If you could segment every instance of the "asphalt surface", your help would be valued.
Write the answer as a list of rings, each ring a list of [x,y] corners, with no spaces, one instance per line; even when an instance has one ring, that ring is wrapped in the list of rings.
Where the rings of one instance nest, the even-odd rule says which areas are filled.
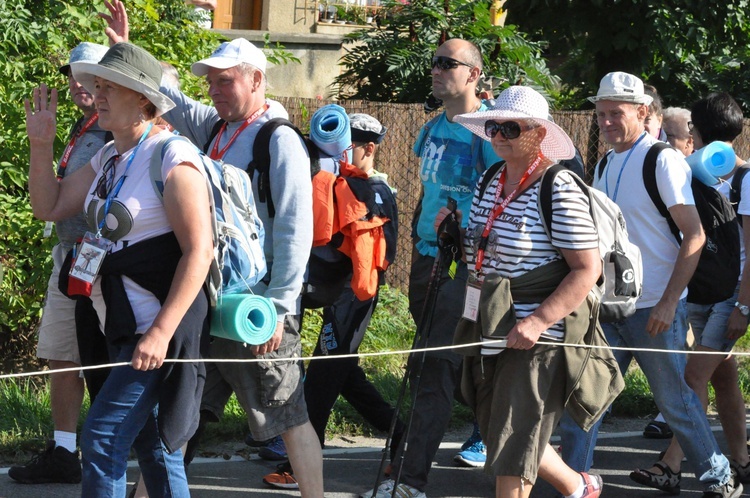
[[[297,491],[272,489],[261,482],[264,475],[275,470],[275,464],[260,459],[255,454],[240,456],[228,452],[213,458],[197,458],[190,467],[189,476],[191,495],[195,498],[235,498],[248,495],[263,497],[300,496]],[[605,483],[603,498],[662,497],[669,495],[637,485],[627,476],[635,467],[648,467],[667,445],[663,440],[643,439],[640,430],[623,431],[605,424],[595,455],[595,468],[591,471],[601,474]],[[372,488],[380,461],[382,442],[376,439],[345,438],[338,440],[324,451],[324,477],[327,497],[353,497]],[[430,475],[430,482],[426,490],[427,497],[494,497],[494,480],[480,469],[460,468],[453,465],[453,457],[470,431],[468,426],[465,431],[459,431],[442,443]],[[80,486],[67,484],[33,485],[18,485],[7,476],[7,468],[0,468],[0,498],[71,498],[80,496]],[[682,497],[700,497],[703,489],[690,471],[689,464],[683,464]],[[552,497],[556,493],[540,480],[532,493],[532,498]],[[137,474],[136,463],[131,463],[127,479],[132,486]],[[715,427],[715,433],[722,448],[727,448],[722,433]],[[645,421],[637,421],[632,427],[645,425]],[[750,489],[741,495],[750,496]]]

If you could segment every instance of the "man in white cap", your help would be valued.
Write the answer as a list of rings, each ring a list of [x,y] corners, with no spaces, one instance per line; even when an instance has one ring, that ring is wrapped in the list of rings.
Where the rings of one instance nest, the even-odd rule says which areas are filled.
[[[251,291],[271,299],[276,308],[278,319],[276,334],[265,344],[248,348],[235,341],[213,339],[211,355],[217,358],[298,358],[301,354],[299,297],[306,266],[306,258],[299,258],[299,254],[309,254],[312,243],[312,188],[308,153],[299,136],[288,127],[279,127],[272,136],[270,144],[271,159],[269,181],[276,212],[272,217],[265,202],[257,202],[258,213],[265,227],[265,252],[270,274]],[[179,131],[200,146],[206,145],[210,156],[241,167],[248,166],[256,134],[264,123],[275,117],[289,118],[280,103],[265,98],[266,78],[266,58],[262,51],[244,39],[240,38],[223,44],[209,57],[192,65],[195,76],[206,76],[213,107],[200,105],[176,91],[167,92],[177,103],[177,109],[163,117]],[[272,367],[257,363],[235,363],[209,364],[202,409],[220,418],[231,391],[235,392],[247,414],[252,435],[255,440],[267,440],[281,435],[303,496],[323,496],[322,457],[319,441],[308,418],[303,392],[301,362],[292,360],[288,363],[274,363]],[[254,197],[259,200],[257,174],[253,183]],[[220,120],[225,121],[212,139],[212,131]]]
[[[276,330],[271,339],[263,345],[247,347],[238,342],[217,338],[211,343],[211,356],[215,358],[255,359],[260,358],[289,358],[289,362],[208,363],[201,413],[201,426],[222,416],[225,404],[233,391],[246,412],[251,433],[255,440],[262,441],[281,436],[303,497],[323,497],[322,454],[317,436],[309,420],[303,392],[300,329],[300,295],[307,262],[300,254],[309,254],[312,246],[312,189],[309,157],[303,142],[294,130],[281,125],[271,136],[270,149],[269,186],[276,214],[269,214],[268,204],[259,196],[256,172],[252,184],[258,212],[265,229],[264,251],[269,271],[264,280],[251,289],[253,293],[269,298],[276,308],[278,319]],[[252,158],[253,143],[260,128],[272,118],[289,116],[281,104],[265,97],[267,59],[263,52],[245,39],[239,38],[221,44],[209,57],[192,64],[192,71],[197,77],[205,76],[213,106],[207,106],[184,95],[176,88],[162,85],[161,91],[175,102],[176,108],[161,117],[213,158],[245,169]],[[105,4],[109,10],[107,34],[112,42],[127,41],[128,26],[125,8],[120,0]],[[185,456],[188,461],[195,450],[195,441],[191,441]]]
[[[57,482],[66,483],[77,483],[81,481],[81,468],[78,458],[76,429],[84,393],[84,380],[77,371],[51,374],[50,379],[50,397],[51,411],[54,427],[54,438],[48,442],[45,450],[25,465],[10,467],[8,475],[19,483],[33,484]],[[79,367],[81,363],[76,332],[75,301],[63,295],[58,288],[58,278],[61,266],[66,255],[87,230],[85,217],[82,213],[71,218],[57,222],[54,227],[59,241],[52,249],[53,269],[49,282],[38,339],[37,357],[48,360],[50,370]],[[67,78],[71,100],[82,113],[71,129],[68,143],[58,163],[57,174],[58,180],[86,165],[98,150],[111,139],[111,135],[98,127],[98,114],[95,109],[93,96],[75,80],[70,70],[70,62],[98,62],[107,50],[105,46],[83,41],[71,51],[68,63],[60,67],[59,71]],[[102,336],[97,326],[93,333]]]
[[[634,315],[620,322],[601,324],[611,346],[635,347],[635,351],[613,351],[623,374],[634,356],[646,376],[657,404],[684,451],[698,478],[706,486],[704,497],[735,497],[741,495],[742,485],[734,482],[728,461],[721,453],[697,396],[684,380],[686,356],[674,351],[683,349],[688,328],[686,302],[687,286],[696,268],[705,239],[691,189],[691,172],[682,154],[670,147],[660,152],[656,160],[656,180],[659,193],[683,237],[681,246],[677,244],[667,222],[650,199],[644,184],[643,165],[647,153],[657,141],[645,131],[644,123],[652,97],[645,94],[643,82],[631,74],[616,72],[606,75],[601,81],[597,95],[588,99],[596,105],[596,115],[603,139],[614,148],[606,154],[606,166],[598,165],[594,175],[594,186],[604,192],[621,207],[633,242],[641,248],[644,271],[643,292]],[[563,456],[571,467],[590,466],[599,423],[586,434],[572,423],[563,424]],[[631,478],[641,484],[670,492],[679,490],[680,473],[670,470],[676,467],[660,460],[652,468],[631,473]],[[644,352],[643,349],[657,349],[665,352]]]

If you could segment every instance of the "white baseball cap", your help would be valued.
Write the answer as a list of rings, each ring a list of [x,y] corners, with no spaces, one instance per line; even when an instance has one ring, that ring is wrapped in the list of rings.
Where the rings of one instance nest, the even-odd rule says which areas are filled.
[[[589,97],[588,100],[595,103],[601,100],[618,101],[633,103],[638,104],[650,105],[653,100],[651,96],[645,94],[643,81],[638,77],[628,73],[622,72],[611,72],[604,76],[602,79],[596,96]]]
[[[208,72],[209,68],[224,69],[232,68],[242,63],[246,63],[255,67],[265,74],[267,62],[266,57],[262,51],[247,40],[243,38],[238,38],[228,42],[224,42],[207,58],[194,63],[191,68],[193,74],[199,77],[205,76]]]

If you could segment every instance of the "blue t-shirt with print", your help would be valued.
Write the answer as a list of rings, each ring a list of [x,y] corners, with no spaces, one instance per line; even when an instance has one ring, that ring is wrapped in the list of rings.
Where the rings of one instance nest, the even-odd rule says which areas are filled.
[[[424,128],[414,146],[414,152],[420,157],[420,176],[424,191],[421,213],[417,222],[416,230],[419,240],[417,248],[421,255],[437,256],[437,237],[433,224],[438,211],[447,204],[448,196],[457,200],[457,209],[464,213],[462,225],[465,229],[467,223],[474,189],[482,171],[500,160],[489,142],[475,135],[460,124],[448,121],[444,111],[430,128],[426,137],[422,139]],[[485,111],[488,107],[483,103],[479,110]],[[482,157],[472,157],[478,155]]]

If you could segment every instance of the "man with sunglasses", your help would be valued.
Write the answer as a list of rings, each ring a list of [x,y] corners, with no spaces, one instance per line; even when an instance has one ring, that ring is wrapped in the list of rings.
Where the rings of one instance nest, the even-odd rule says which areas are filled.
[[[594,187],[606,193],[622,209],[632,242],[641,248],[644,272],[643,292],[637,304],[635,314],[622,321],[601,324],[608,341],[614,347],[635,348],[629,351],[617,350],[613,352],[623,374],[634,357],[647,378],[657,404],[684,451],[698,478],[705,486],[704,497],[738,497],[742,491],[742,485],[734,482],[728,461],[722,454],[713,435],[699,399],[685,381],[686,356],[680,352],[685,344],[688,325],[686,300],[688,283],[696,269],[705,238],[691,188],[691,173],[682,153],[668,147],[657,155],[655,175],[659,193],[682,236],[682,245],[677,244],[666,220],[650,199],[644,183],[643,165],[648,152],[657,140],[646,132],[644,123],[652,98],[645,93],[643,82],[634,75],[615,71],[602,78],[597,95],[588,99],[596,105],[597,120],[603,138],[612,148],[605,166],[598,164],[594,176]],[[586,434],[566,417],[561,422],[563,457],[569,466],[580,471],[590,467],[600,421]],[[679,492],[680,474],[675,463],[659,460],[651,468],[632,472],[630,477],[638,483],[673,493]],[[648,353],[644,349],[662,351]]]
[[[486,105],[476,95],[482,72],[482,58],[480,50],[471,42],[460,39],[450,39],[437,48],[431,64],[432,94],[443,102],[444,111],[423,127],[413,149],[420,160],[420,176],[423,187],[421,206],[413,221],[414,243],[409,289],[410,312],[418,325],[424,313],[430,326],[421,333],[427,337],[427,348],[451,345],[456,326],[461,314],[467,276],[466,265],[459,261],[453,279],[449,274],[449,264],[444,265],[443,273],[434,277],[439,280],[437,299],[425,308],[426,296],[438,250],[435,222],[439,210],[447,204],[449,198],[455,199],[459,210],[468,212],[476,183],[483,170],[499,160],[490,143],[477,137],[452,119],[456,115],[485,109]],[[412,425],[399,451],[403,459],[397,495],[407,497],[423,497],[431,465],[450,419],[455,390],[460,375],[461,357],[449,349],[427,353],[418,386]],[[396,481],[389,478],[374,492],[377,497],[390,497]],[[409,370],[411,385],[415,385],[416,367]],[[440,310],[438,319],[428,320],[436,310]],[[477,435],[469,441],[482,443]],[[373,496],[372,490],[361,496]]]
[[[47,443],[46,449],[25,465],[11,467],[7,475],[19,482],[29,484],[52,483],[77,483],[81,481],[81,468],[78,458],[76,429],[84,393],[84,381],[77,371],[51,374],[50,379],[50,400],[54,429],[54,438]],[[57,222],[55,228],[59,243],[52,248],[53,271],[49,281],[40,329],[36,356],[48,360],[50,370],[79,367],[81,363],[77,337],[75,312],[76,302],[63,295],[58,288],[58,277],[64,258],[76,242],[88,229],[83,213],[74,217]],[[71,100],[83,114],[72,127],[69,136],[69,141],[57,166],[58,180],[86,165],[98,150],[110,139],[112,135],[98,127],[98,118],[93,96],[80,85],[71,74],[70,62],[97,62],[107,50],[105,46],[84,42],[75,47],[71,52],[69,62],[58,69],[66,77]],[[101,335],[96,325],[94,334]]]

